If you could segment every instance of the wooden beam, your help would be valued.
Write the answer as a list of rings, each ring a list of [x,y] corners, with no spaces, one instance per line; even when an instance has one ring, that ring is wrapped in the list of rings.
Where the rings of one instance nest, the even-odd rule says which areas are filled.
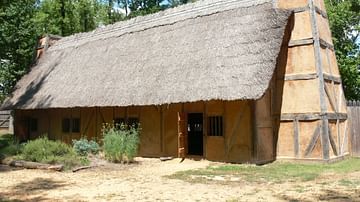
[[[325,87],[323,73],[323,67],[321,55],[320,38],[319,29],[317,23],[317,15],[315,9],[314,0],[308,0],[309,5],[310,9],[311,22],[312,26],[312,33],[314,40],[314,45],[315,57],[317,73],[319,78],[320,105],[321,111],[322,113],[326,113],[327,109],[325,97]],[[323,150],[323,157],[326,161],[330,158],[329,153],[329,139],[328,120],[326,116],[321,116],[322,122],[322,134],[321,139]]]
[[[336,122],[336,128],[338,143],[338,149],[340,156],[341,154],[341,137],[340,126],[340,122],[339,118]]]
[[[297,157],[298,159],[299,155],[299,149],[300,151],[299,146],[300,148],[299,141],[299,122],[296,118],[293,122],[294,128],[294,149],[295,157]]]
[[[281,115],[281,121],[292,121],[296,119],[300,121],[304,121],[321,120],[323,116],[324,117],[328,117],[326,118],[330,120],[335,120],[339,119],[342,120],[346,120],[347,118],[347,114],[345,113],[287,113]]]
[[[344,154],[344,148],[346,139],[348,136],[347,132],[348,128],[347,130],[348,126],[348,123],[345,122],[344,125],[345,123],[344,129],[343,140],[341,144],[341,146],[340,153],[343,154]]]
[[[252,145],[252,151],[251,153],[252,157],[252,161],[255,162],[257,161],[257,153],[258,153],[256,148],[257,146],[257,138],[258,132],[257,134],[256,119],[256,107],[255,109],[256,104],[255,101],[250,101],[251,118],[252,124],[251,123],[252,131],[251,141]]]
[[[325,84],[324,88],[325,86],[325,91],[329,100],[331,106],[334,110],[337,114],[338,112],[337,107],[336,106],[332,99],[331,95],[327,86]]]
[[[338,120],[336,119],[342,120],[346,120],[348,117],[347,113],[327,113],[327,116],[329,120]]]
[[[326,48],[330,49],[330,50],[334,51],[334,46],[324,40],[325,39],[319,38],[320,46]]]
[[[307,39],[293,40],[291,40],[289,41],[288,46],[291,47],[297,46],[312,45],[314,43],[314,39],[312,38]]]
[[[165,127],[164,122],[163,108],[161,105],[160,109],[161,108],[159,112],[160,114],[160,145],[161,143],[160,151],[162,155],[164,151],[164,130],[165,132],[164,125]]]
[[[319,8],[320,7],[315,6],[315,8],[316,12],[322,16],[324,18],[328,19],[328,17],[327,13]]]
[[[338,156],[338,151],[337,150],[335,141],[334,141],[330,127],[329,125],[329,138],[332,149],[335,155]]]
[[[330,81],[332,81],[339,84],[341,83],[341,79],[340,76],[335,76],[325,73],[324,74],[324,79]]]
[[[320,135],[320,128],[321,128],[319,124],[318,124],[316,128],[308,145],[305,151],[305,157],[309,156],[313,150],[315,148],[316,142],[318,139]]]
[[[301,80],[310,80],[318,78],[317,74],[315,73],[311,73],[309,74],[299,74],[285,75],[285,76],[284,80],[288,81]]]
[[[304,6],[306,7],[302,7],[294,8],[293,11],[294,13],[298,13],[308,11],[309,10],[309,6]]]
[[[328,160],[330,158],[329,145],[330,140],[329,139],[329,124],[328,119],[327,119],[323,117],[322,122],[322,131],[321,140],[323,151],[323,159]]]

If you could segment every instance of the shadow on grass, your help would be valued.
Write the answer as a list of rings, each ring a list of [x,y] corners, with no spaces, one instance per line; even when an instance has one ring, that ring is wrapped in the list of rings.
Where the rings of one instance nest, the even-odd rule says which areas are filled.
[[[51,190],[57,189],[65,186],[69,184],[63,181],[58,181],[47,178],[36,178],[32,180],[27,182],[23,182],[16,185],[10,188],[8,192],[3,192],[5,193],[0,192],[0,201],[50,201],[51,199],[46,197],[46,196],[45,192]]]

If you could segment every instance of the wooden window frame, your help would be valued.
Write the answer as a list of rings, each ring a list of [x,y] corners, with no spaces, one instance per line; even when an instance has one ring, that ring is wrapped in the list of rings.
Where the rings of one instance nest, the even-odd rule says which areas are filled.
[[[81,119],[76,117],[72,118],[68,118],[66,117],[62,119],[62,125],[61,123],[62,129],[62,133],[81,133]],[[76,126],[77,125],[79,126]]]
[[[207,136],[216,137],[224,137],[224,117],[220,115],[212,115],[207,117]]]

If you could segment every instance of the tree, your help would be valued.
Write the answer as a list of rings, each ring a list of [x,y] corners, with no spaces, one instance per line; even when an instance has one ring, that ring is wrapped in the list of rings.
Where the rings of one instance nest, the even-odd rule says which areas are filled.
[[[98,8],[97,3],[96,1],[88,0],[78,0],[77,4],[76,5],[76,12],[78,16],[79,26],[79,31],[82,32],[87,32],[93,30],[97,27],[96,18],[96,9]]]
[[[359,45],[360,39],[360,0],[325,0],[327,10],[335,48],[340,71],[342,77],[345,94],[348,100],[354,99],[355,100],[360,100],[360,49]]]
[[[12,88],[21,77],[28,69],[33,61],[33,56],[37,39],[36,30],[32,19],[35,14],[37,4],[36,0],[23,0],[19,1],[7,0],[1,0],[0,7],[0,81],[0,102],[4,99],[7,94],[11,92]]]
[[[76,33],[80,31],[78,16],[76,10],[75,1],[69,0],[42,0],[38,9],[36,15],[34,19],[36,28],[38,26],[38,32],[42,34],[49,33],[62,36],[67,36]]]

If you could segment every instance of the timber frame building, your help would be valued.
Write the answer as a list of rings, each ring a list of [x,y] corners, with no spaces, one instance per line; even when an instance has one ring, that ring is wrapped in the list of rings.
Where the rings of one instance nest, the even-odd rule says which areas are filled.
[[[22,140],[32,139],[47,133],[49,138],[62,140],[66,142],[83,137],[100,139],[102,124],[114,122],[140,123],[142,128],[139,156],[199,156],[214,161],[264,163],[279,159],[291,159],[329,161],[343,157],[349,153],[346,104],[323,0],[200,0],[200,1],[170,9],[152,15],[136,18],[97,29],[92,32],[77,34],[59,39],[49,36],[41,40],[37,63],[18,83],[12,94],[3,104],[2,109],[14,109],[14,123],[15,135]]]

